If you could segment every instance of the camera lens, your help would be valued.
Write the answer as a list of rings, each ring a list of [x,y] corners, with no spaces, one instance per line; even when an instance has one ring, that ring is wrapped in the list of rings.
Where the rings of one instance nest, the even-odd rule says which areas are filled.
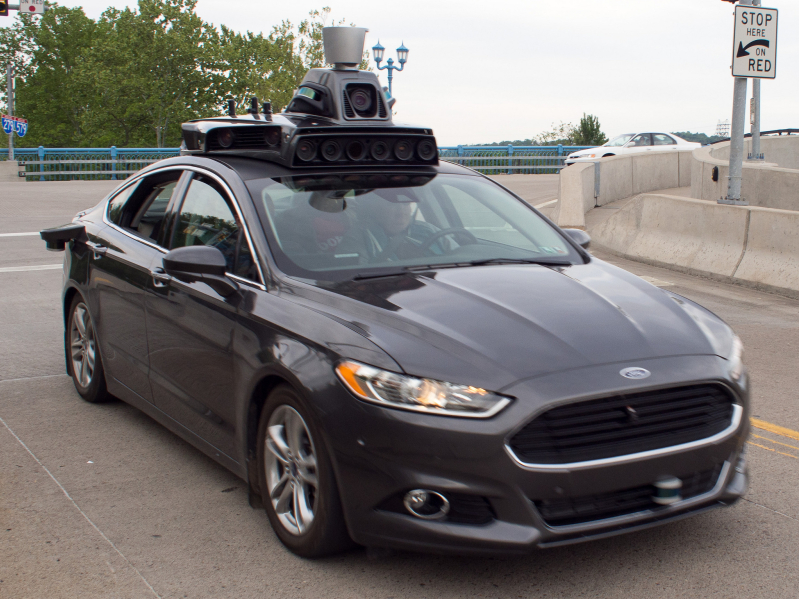
[[[305,162],[308,162],[312,160],[316,157],[316,147],[315,143],[309,140],[300,140],[297,145],[296,154],[299,159]]]
[[[395,144],[394,149],[394,153],[397,159],[404,161],[408,160],[412,157],[413,153],[413,147],[411,143],[407,140],[401,140]]]
[[[360,141],[350,141],[346,148],[347,157],[353,161],[358,161],[364,158],[366,154],[366,149],[364,144]]]
[[[431,141],[427,140],[423,140],[418,144],[417,149],[417,153],[420,159],[426,161],[430,161],[435,157],[437,150],[435,146]]]
[[[377,141],[372,144],[371,149],[371,154],[374,159],[380,161],[386,160],[389,156],[390,151],[389,147],[387,143],[383,141]]]
[[[321,153],[323,158],[329,161],[334,162],[341,158],[342,154],[342,149],[340,145],[337,141],[331,139],[324,142],[321,147]]]
[[[350,93],[350,100],[356,112],[361,113],[368,112],[372,106],[372,99],[370,94],[366,90],[360,89],[356,89]]]
[[[281,130],[277,128],[272,128],[267,130],[265,134],[265,141],[268,146],[273,147],[278,146],[280,143]]]
[[[217,141],[221,147],[226,149],[232,147],[234,140],[234,136],[233,132],[229,129],[222,129],[217,132]]]

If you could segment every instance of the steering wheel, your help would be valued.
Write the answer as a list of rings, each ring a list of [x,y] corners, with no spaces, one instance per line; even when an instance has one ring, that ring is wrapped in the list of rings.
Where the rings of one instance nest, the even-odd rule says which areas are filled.
[[[479,240],[470,232],[464,228],[448,228],[437,232],[425,240],[422,247],[426,250],[434,243],[443,237],[450,235],[456,236],[460,235],[468,239],[468,244],[478,244]]]

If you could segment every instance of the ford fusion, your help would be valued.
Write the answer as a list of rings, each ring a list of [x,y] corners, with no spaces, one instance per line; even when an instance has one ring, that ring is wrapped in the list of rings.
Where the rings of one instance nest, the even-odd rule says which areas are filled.
[[[432,130],[393,124],[389,99],[370,72],[312,69],[284,113],[275,114],[254,100],[248,112],[183,124],[183,155],[154,164],[126,180],[100,204],[80,214],[70,224],[41,232],[50,249],[65,251],[63,299],[66,367],[80,396],[93,403],[115,397],[132,404],[246,481],[252,506],[264,508],[278,538],[295,553],[311,558],[343,550],[352,544],[461,553],[518,553],[642,529],[735,502],[748,486],[743,446],[748,429],[748,385],[740,341],[726,324],[700,305],[590,256],[585,232],[561,229],[498,184],[473,171],[439,161]]]

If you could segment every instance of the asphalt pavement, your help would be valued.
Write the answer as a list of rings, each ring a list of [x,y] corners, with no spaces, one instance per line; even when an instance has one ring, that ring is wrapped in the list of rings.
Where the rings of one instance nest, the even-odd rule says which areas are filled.
[[[113,182],[7,183],[0,188],[0,598],[250,598],[435,598],[488,597],[506,598],[581,597],[622,598],[798,598],[799,590],[799,414],[797,407],[799,331],[799,301],[746,289],[606,256],[598,256],[705,305],[730,323],[742,338],[753,383],[755,426],[748,448],[751,473],[751,490],[739,504],[650,530],[584,544],[541,551],[519,558],[468,558],[358,549],[337,557],[314,561],[299,559],[284,549],[270,529],[266,515],[249,507],[244,483],[134,408],[120,402],[94,406],[80,400],[64,370],[62,313],[59,306],[62,254],[47,252],[36,235],[16,235],[69,221],[76,211],[93,205],[113,187]],[[557,178],[529,176],[515,184],[509,175],[503,182],[534,204],[556,197]]]

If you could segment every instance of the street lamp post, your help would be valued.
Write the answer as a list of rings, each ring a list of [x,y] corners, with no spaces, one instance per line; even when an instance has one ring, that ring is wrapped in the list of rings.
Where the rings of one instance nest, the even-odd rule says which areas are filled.
[[[393,71],[402,71],[407,60],[409,50],[403,44],[397,48],[398,61],[400,65],[399,67],[395,66],[393,58],[388,58],[386,66],[381,66],[380,64],[383,59],[385,49],[379,42],[372,48],[374,59],[379,70],[388,70],[388,86],[389,96],[393,96],[392,89]]]

